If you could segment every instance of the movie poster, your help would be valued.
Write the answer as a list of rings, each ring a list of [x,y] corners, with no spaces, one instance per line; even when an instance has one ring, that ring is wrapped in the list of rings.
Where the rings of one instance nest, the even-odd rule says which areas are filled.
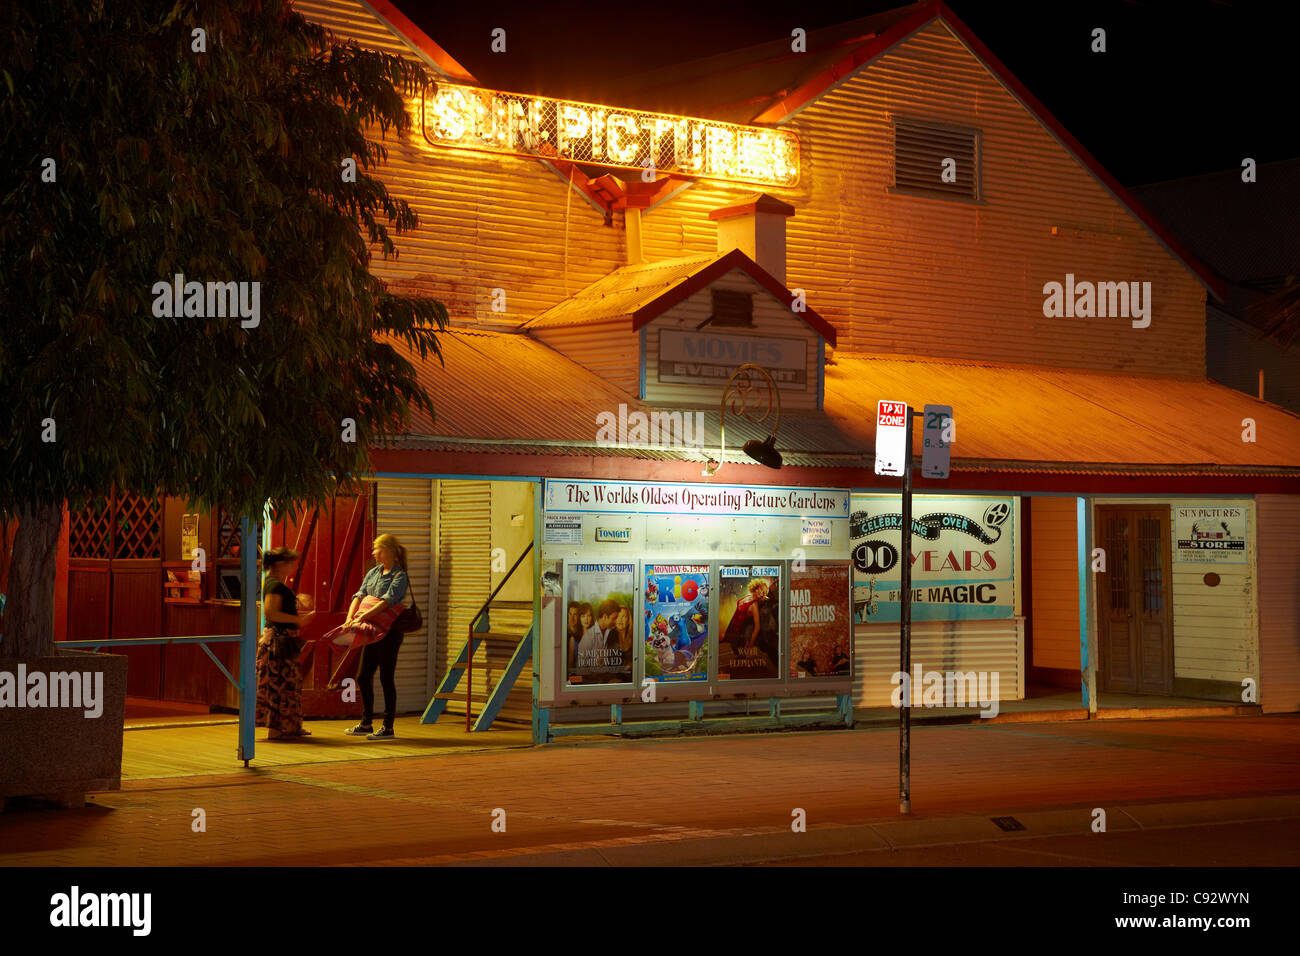
[[[779,667],[781,571],[780,566],[723,564],[719,572],[719,620],[722,628],[719,640],[719,678],[725,680],[771,679],[780,677]]]
[[[791,678],[844,677],[850,674],[852,647],[852,634],[849,610],[850,569],[848,563],[808,563],[803,571],[792,570],[789,597],[789,623],[790,643],[789,674]]]
[[[565,646],[568,683],[572,685],[631,683],[633,679],[634,646],[635,568],[634,564],[572,564],[567,567],[567,602],[565,612]]]
[[[707,681],[709,665],[708,639],[710,612],[708,565],[647,565],[645,569],[645,677],[657,681]]]

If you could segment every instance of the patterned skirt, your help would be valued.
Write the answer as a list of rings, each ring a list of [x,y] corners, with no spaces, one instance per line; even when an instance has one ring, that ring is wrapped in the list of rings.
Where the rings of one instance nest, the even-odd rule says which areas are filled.
[[[274,639],[272,630],[268,629],[258,643],[256,659],[257,684],[256,725],[268,727],[272,735],[299,735],[303,730],[301,702],[302,680],[300,663],[297,651],[298,641],[291,639],[283,642],[293,653],[277,654],[272,649],[279,647],[281,642]],[[290,637],[286,631],[275,636]]]

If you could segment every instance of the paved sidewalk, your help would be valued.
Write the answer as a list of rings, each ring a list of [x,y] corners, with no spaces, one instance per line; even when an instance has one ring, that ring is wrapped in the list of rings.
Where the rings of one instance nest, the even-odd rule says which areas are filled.
[[[595,848],[643,847],[643,862],[696,861],[708,842],[788,834],[795,807],[807,813],[808,837],[824,852],[857,849],[861,829],[901,824],[932,845],[967,837],[974,818],[986,829],[987,817],[1067,810],[1053,825],[1086,829],[1092,807],[1103,807],[1119,827],[1126,807],[1163,804],[1153,812],[1173,823],[1182,818],[1170,801],[1187,801],[1184,815],[1215,813],[1199,801],[1236,798],[1231,814],[1240,819],[1281,819],[1293,804],[1268,798],[1300,795],[1300,716],[937,726],[913,728],[913,820],[900,821],[897,814],[897,734],[889,730],[823,731],[706,738],[559,743],[548,747],[311,763],[207,775],[126,781],[122,792],[96,794],[84,810],[21,810],[0,815],[0,865],[243,865],[504,862]],[[492,832],[495,810],[505,813],[506,832]],[[206,832],[193,832],[194,810],[204,811]],[[184,734],[194,729],[132,733]]]

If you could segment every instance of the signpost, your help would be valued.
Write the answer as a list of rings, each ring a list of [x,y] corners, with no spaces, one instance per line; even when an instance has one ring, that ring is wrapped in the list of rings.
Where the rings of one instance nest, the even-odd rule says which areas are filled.
[[[916,414],[905,402],[878,401],[876,439],[875,474],[902,476],[900,579],[900,671],[903,676],[901,684],[900,731],[900,814],[910,815],[910,708],[913,689],[910,685],[911,662],[910,655],[911,596],[912,468],[913,451],[912,422]],[[953,420],[951,406],[926,405],[923,424],[923,476],[933,478],[948,478]]]
[[[954,435],[952,406],[927,404],[924,407],[923,425],[922,474],[925,478],[944,479],[949,478],[950,448]]]

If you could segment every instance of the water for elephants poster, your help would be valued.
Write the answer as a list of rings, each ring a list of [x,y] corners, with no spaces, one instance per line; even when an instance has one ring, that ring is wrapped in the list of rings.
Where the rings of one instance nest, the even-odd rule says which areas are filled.
[[[849,608],[850,571],[848,563],[808,563],[804,569],[791,571],[789,622],[790,634],[790,678],[846,676],[850,673],[852,642]]]
[[[635,584],[635,566],[631,564],[572,564],[567,567],[566,637],[565,642],[568,683],[577,684],[631,683],[634,660],[633,623]]]
[[[660,681],[706,681],[708,677],[708,638],[710,611],[708,565],[647,565],[645,569],[645,678]]]
[[[719,678],[733,680],[770,679],[779,677],[780,613],[781,574],[779,566],[736,565],[729,564],[719,567],[719,619],[724,628],[719,639]]]

